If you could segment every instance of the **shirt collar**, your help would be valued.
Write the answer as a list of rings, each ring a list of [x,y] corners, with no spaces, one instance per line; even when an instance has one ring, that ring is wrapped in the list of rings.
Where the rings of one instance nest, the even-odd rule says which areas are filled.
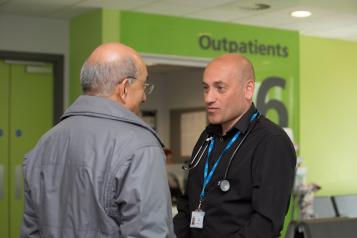
[[[229,136],[232,134],[234,134],[238,129],[243,135],[248,130],[250,122],[250,119],[251,117],[257,110],[253,103],[252,104],[249,109],[237,123],[228,131],[226,135]],[[212,134],[218,136],[222,136],[222,130],[221,125],[217,124],[209,124],[206,129],[206,130],[208,134]]]

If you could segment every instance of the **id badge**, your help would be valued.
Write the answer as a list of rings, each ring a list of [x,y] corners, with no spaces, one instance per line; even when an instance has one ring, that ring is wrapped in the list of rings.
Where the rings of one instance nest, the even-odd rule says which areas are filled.
[[[197,228],[202,229],[203,227],[203,222],[205,214],[206,213],[201,210],[196,210],[192,212],[190,224],[190,228]]]

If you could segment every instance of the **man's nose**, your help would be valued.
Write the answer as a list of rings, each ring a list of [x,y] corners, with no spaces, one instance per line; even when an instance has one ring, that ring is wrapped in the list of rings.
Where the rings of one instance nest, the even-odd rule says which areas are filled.
[[[208,89],[204,94],[204,100],[206,104],[210,104],[214,102],[215,100],[215,95],[213,91],[213,90]]]

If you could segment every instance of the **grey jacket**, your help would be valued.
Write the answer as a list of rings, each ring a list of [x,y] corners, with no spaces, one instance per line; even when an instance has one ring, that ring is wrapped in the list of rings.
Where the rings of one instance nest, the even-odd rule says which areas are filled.
[[[171,203],[166,174],[162,144],[154,131],[137,116],[114,102],[103,98],[92,96],[80,96],[73,105],[68,108],[62,117],[61,122],[44,135],[33,150],[25,156],[24,164],[25,196],[24,220],[21,230],[22,237],[61,237],[65,238],[78,237],[92,238],[97,237],[134,237],[157,238],[176,237],[173,233]]]

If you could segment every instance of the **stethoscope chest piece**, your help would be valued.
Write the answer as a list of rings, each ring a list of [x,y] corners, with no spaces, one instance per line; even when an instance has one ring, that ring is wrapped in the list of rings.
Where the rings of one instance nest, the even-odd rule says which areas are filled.
[[[230,184],[228,180],[225,179],[220,181],[219,182],[218,184],[221,190],[221,191],[225,192],[229,191],[230,187]]]

